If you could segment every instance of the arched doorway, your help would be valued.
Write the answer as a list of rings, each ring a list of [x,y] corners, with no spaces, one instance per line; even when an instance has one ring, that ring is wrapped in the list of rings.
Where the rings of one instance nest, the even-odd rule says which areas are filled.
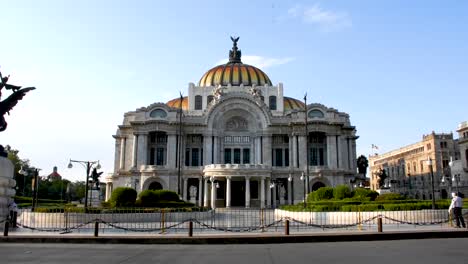
[[[317,182],[313,184],[312,187],[312,191],[315,191],[322,187],[326,187],[327,186],[323,183],[321,182]]]
[[[444,189],[442,189],[441,192],[441,198],[443,199],[447,199],[448,198],[448,194],[446,190]]]
[[[149,186],[148,189],[151,190],[159,190],[163,189],[162,185],[158,182],[154,181],[156,182],[152,182]]]

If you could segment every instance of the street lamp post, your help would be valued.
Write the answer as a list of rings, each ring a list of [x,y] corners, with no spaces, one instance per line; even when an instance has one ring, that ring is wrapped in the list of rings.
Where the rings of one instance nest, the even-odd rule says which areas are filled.
[[[427,165],[429,166],[431,174],[431,183],[432,199],[432,209],[435,209],[435,203],[434,186],[434,182],[433,167],[432,160],[429,156],[427,160]]]
[[[85,200],[84,204],[85,212],[87,212],[88,202],[88,189],[90,173],[92,167],[95,166],[96,169],[100,169],[101,167],[99,161],[86,161],[72,160],[70,159],[68,166],[69,170],[70,169],[73,167],[72,163],[76,163],[80,164],[86,168],[86,173],[85,192]]]
[[[183,111],[182,113],[183,96],[181,92],[180,91],[180,95],[179,114],[179,120],[178,137],[178,144],[177,148],[178,152],[177,154],[178,158],[178,173],[177,177],[178,193],[179,197],[181,197],[181,167],[182,139],[182,117]]]
[[[304,192],[302,193],[304,193],[303,197],[304,201],[304,208],[308,207],[307,206],[306,195],[306,187],[305,183],[306,177],[304,176],[304,172],[302,172],[302,174],[300,178],[301,182],[302,180],[304,184],[304,189],[303,187]]]
[[[305,125],[306,143],[306,169],[307,189],[307,193],[310,193],[309,180],[309,143],[308,136],[309,138],[308,131],[308,115],[307,96],[307,92],[304,96],[305,114]]]

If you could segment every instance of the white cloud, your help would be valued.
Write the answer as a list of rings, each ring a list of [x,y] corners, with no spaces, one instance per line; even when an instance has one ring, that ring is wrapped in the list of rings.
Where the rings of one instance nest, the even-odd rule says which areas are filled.
[[[304,23],[311,24],[317,26],[321,30],[326,32],[337,31],[347,28],[352,27],[352,21],[348,13],[344,12],[336,12],[322,9],[317,3],[313,7],[302,7],[298,5],[289,9],[288,12],[288,16],[295,18],[300,18]]]
[[[243,55],[242,58],[242,62],[248,64],[255,66],[259,68],[263,69],[279,65],[285,64],[294,60],[295,59],[291,57],[281,58],[269,58],[260,56],[252,55]],[[216,65],[227,63],[228,59],[224,59],[219,61],[218,61]]]

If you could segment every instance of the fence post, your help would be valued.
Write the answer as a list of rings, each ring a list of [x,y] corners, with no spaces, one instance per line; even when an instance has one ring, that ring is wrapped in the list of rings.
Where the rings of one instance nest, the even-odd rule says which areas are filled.
[[[164,209],[161,209],[161,233],[165,233],[165,214]]]
[[[94,235],[94,237],[98,237],[99,227],[99,222],[97,219],[95,222]]]
[[[378,225],[378,232],[383,232],[382,223],[382,218],[380,215],[377,220],[379,221],[377,221]]]
[[[289,220],[286,220],[285,227],[285,235],[289,235],[290,233],[289,229],[290,225],[290,224]]]
[[[191,219],[189,222],[189,235],[188,233],[189,237],[191,237],[193,236],[193,223]]]
[[[9,226],[9,221],[8,218],[5,222],[4,229],[4,236],[8,236]]]

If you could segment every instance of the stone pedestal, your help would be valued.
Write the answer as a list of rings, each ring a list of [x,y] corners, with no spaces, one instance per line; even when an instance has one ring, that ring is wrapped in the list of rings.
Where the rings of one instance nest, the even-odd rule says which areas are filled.
[[[15,180],[13,179],[14,173],[14,167],[12,163],[9,159],[0,156],[0,221],[6,218],[8,214],[8,205],[10,201],[11,197],[15,196],[15,190],[13,189],[16,184]]]
[[[101,205],[100,195],[100,191],[98,190],[88,190],[88,202],[90,207],[100,207]]]

